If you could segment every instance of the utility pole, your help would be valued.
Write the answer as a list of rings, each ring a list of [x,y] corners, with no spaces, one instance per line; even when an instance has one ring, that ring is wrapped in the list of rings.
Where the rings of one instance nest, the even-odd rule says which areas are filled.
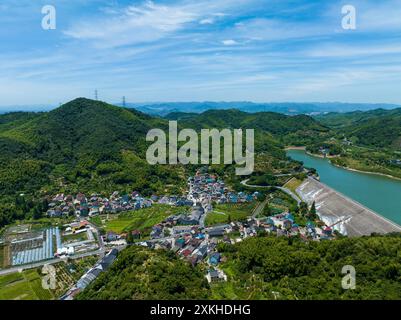
[[[126,98],[127,97],[123,96],[122,101],[122,105],[125,109],[126,105]]]
[[[99,90],[95,89],[95,100],[98,100],[98,91]]]

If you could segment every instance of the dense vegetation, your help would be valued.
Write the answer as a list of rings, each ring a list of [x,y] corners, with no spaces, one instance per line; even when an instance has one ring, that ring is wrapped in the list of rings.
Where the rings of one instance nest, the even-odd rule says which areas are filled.
[[[269,133],[277,140],[286,145],[303,145],[320,140],[324,137],[327,137],[328,129],[312,119],[311,117],[304,115],[289,116],[282,114],[269,112],[248,113],[232,109],[230,110],[210,110],[198,115],[182,118],[181,124],[185,127],[200,129],[205,128],[245,128],[255,129],[255,134],[260,133]]]
[[[317,116],[316,119],[323,124],[336,130],[337,134],[344,135],[355,144],[371,147],[396,149],[401,150],[401,108],[390,110],[379,109],[365,112],[358,111],[347,113],[331,113],[324,115]]]
[[[127,300],[140,299],[155,300],[159,299],[163,300],[178,299],[206,299],[210,294],[210,289],[202,271],[198,267],[192,267],[190,264],[176,256],[171,251],[159,250],[151,250],[144,247],[130,247],[121,252],[117,260],[108,271],[102,274],[84,291],[77,297],[78,299],[113,300]]]
[[[148,131],[154,127],[166,128],[166,120],[151,117],[136,111],[112,106],[102,102],[80,98],[72,101],[50,112],[37,114],[27,113],[13,113],[0,116],[0,194],[1,198],[0,211],[0,228],[16,219],[32,216],[31,208],[41,203],[43,196],[47,194],[85,192],[101,192],[108,196],[114,190],[126,192],[138,189],[147,196],[156,191],[162,192],[168,187],[173,192],[178,192],[185,186],[183,169],[178,166],[174,169],[167,166],[149,166],[144,158],[147,145],[145,138]],[[34,204],[19,213],[15,204],[15,197],[24,193]]]
[[[208,285],[199,267],[194,268],[187,262],[179,258],[169,251],[148,249],[140,247],[130,247],[122,252],[111,269],[103,274],[82,293],[77,298],[82,299],[401,299],[401,235],[388,235],[356,238],[341,238],[337,240],[305,243],[296,238],[274,237],[265,237],[249,238],[234,245],[222,243],[217,247],[227,260],[222,266],[229,278],[227,282]],[[344,290],[341,285],[344,275],[341,268],[346,265],[352,265],[356,271],[356,289]]]
[[[320,115],[315,117],[318,121],[332,129],[332,137],[328,140],[319,142],[308,146],[307,151],[314,153],[320,153],[320,149],[324,148],[329,150],[329,155],[335,155],[340,156],[330,160],[335,164],[341,166],[364,171],[379,173],[401,178],[401,108],[390,110],[379,109],[364,112],[358,111],[347,113],[329,113],[324,115]]]
[[[0,227],[24,216],[30,217],[34,215],[32,208],[39,205],[43,196],[56,193],[99,192],[107,196],[113,191],[127,192],[137,190],[144,194],[161,193],[182,194],[188,174],[195,171],[195,166],[168,165],[150,166],[145,159],[145,151],[150,144],[145,141],[147,132],[153,128],[168,129],[168,120],[149,116],[133,109],[121,108],[98,101],[78,98],[48,113],[11,113],[0,116],[0,195],[2,199],[0,207]],[[257,172],[291,171],[295,164],[288,161],[282,148],[284,143],[302,144],[304,139],[310,140],[324,134],[328,130],[306,115],[291,117],[273,113],[250,114],[233,110],[209,111],[199,115],[189,114],[181,114],[176,116],[185,118],[179,122],[180,128],[256,128],[256,156],[255,163]],[[215,166],[211,169],[219,172],[234,186],[239,186],[239,178],[234,176],[234,167],[227,165]],[[15,212],[15,197],[20,194],[24,194],[35,204],[19,213]]]
[[[235,245],[220,244],[219,249],[228,258],[223,268],[230,276],[229,282],[213,287],[214,298],[231,299],[305,299],[401,299],[401,235],[397,235],[378,236],[355,238],[342,238],[338,240],[306,243],[297,239],[280,237],[251,238]],[[356,288],[352,290],[343,290],[341,283],[344,276],[341,272],[344,265],[352,265],[356,271]]]

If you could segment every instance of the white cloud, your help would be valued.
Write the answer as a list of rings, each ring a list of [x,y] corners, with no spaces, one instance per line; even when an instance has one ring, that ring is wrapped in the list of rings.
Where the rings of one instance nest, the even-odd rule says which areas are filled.
[[[149,1],[140,6],[130,6],[126,8],[118,15],[112,15],[100,20],[80,23],[65,31],[65,34],[76,39],[89,40],[95,40],[100,46],[111,47],[153,41],[157,40],[184,27],[185,24],[194,21],[200,17],[196,12],[192,12],[183,7],[158,5]]]
[[[228,40],[224,40],[223,39],[222,44],[226,46],[232,46],[240,44],[236,41],[232,39],[226,39]]]
[[[65,35],[80,40],[85,40],[94,42],[99,47],[114,47],[128,45],[134,45],[140,43],[153,42],[185,30],[193,31],[193,23],[204,25],[216,23],[216,19],[220,19],[229,14],[222,13],[221,10],[230,10],[244,3],[244,0],[234,4],[230,1],[226,0],[203,0],[195,2],[190,2],[182,0],[173,4],[164,5],[155,3],[151,1],[147,1],[139,5],[133,5],[123,8],[104,8],[100,11],[104,14],[101,18],[91,19],[76,23],[64,32]]]
[[[350,45],[346,46],[342,45],[334,44],[332,45],[319,45],[319,47],[308,52],[306,54],[311,57],[328,57],[326,58],[335,57],[351,57],[372,56],[381,55],[394,54],[401,53],[401,45],[366,45],[360,46]]]
[[[205,18],[207,19],[203,19],[199,21],[199,24],[203,25],[208,24],[213,24],[214,22],[214,20],[210,18]]]

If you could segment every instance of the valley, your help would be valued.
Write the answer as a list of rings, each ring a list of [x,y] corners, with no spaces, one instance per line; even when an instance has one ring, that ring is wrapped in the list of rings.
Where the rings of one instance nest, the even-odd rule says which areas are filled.
[[[380,227],[374,211],[366,222],[360,221],[361,213],[357,204],[352,222],[340,220],[352,206],[343,199],[333,200],[309,197],[311,192],[306,192],[306,183],[318,178],[327,183],[325,169],[316,162],[310,162],[305,152],[320,156],[319,160],[326,163],[329,157],[332,164],[398,176],[398,133],[394,131],[379,142],[368,143],[363,139],[364,121],[378,122],[390,112],[393,116],[397,111],[368,111],[371,115],[336,115],[312,117],[305,115],[285,115],[272,112],[249,113],[237,110],[208,110],[199,114],[173,113],[162,118],[88,99],[79,98],[47,113],[13,113],[0,116],[1,182],[0,226],[4,234],[11,226],[32,225],[46,219],[46,228],[78,224],[87,225],[95,231],[101,250],[78,255],[66,253],[73,260],[99,255],[78,277],[70,277],[66,290],[46,293],[46,299],[149,298],[150,294],[139,284],[120,291],[121,282],[132,278],[134,273],[147,281],[159,283],[153,289],[152,297],[171,299],[205,298],[210,299],[265,299],[322,298],[326,294],[296,288],[309,274],[320,273],[321,265],[315,261],[331,261],[328,256],[319,256],[321,248],[333,250],[340,241],[351,250],[365,241],[367,246],[376,241],[395,250],[399,244],[398,228]],[[196,133],[204,129],[255,129],[255,171],[246,179],[235,174],[235,164],[187,164],[175,163],[150,165],[146,159],[146,132],[155,128],[169,132],[169,119],[178,120],[177,130],[189,128]],[[380,278],[389,298],[397,288],[386,272],[366,280],[362,286],[371,287]],[[153,276],[148,272],[162,268],[179,277],[187,277],[191,283],[185,289],[169,275]],[[375,205],[368,207],[396,222],[399,216],[380,210],[380,203],[396,208],[390,201],[376,201],[374,196],[368,196]],[[274,270],[273,265],[260,273],[271,259],[279,263],[288,260],[298,268]],[[10,261],[10,244],[3,241],[0,248],[2,261]],[[67,234],[62,239],[81,244],[87,241],[81,234]],[[359,292],[352,294],[338,291],[331,296],[352,299],[366,296]],[[326,290],[330,291],[334,285],[322,274],[317,281],[327,281]],[[270,254],[261,253],[265,244],[275,244]],[[301,264],[296,252],[292,252],[290,246],[296,246],[303,256]],[[368,253],[360,259],[369,264],[373,258]],[[103,261],[111,253],[114,258],[103,268]],[[150,268],[142,269],[139,261],[148,261]],[[283,283],[282,275],[290,278],[289,283]],[[349,188],[356,190],[354,182],[349,181]],[[359,240],[360,235],[376,240]],[[326,213],[330,211],[334,214],[329,220]],[[347,231],[341,226],[347,224]]]

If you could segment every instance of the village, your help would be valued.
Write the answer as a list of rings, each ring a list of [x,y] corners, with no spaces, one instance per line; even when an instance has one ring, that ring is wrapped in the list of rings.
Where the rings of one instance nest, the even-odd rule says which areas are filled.
[[[205,276],[209,283],[227,281],[227,276],[219,264],[227,259],[218,252],[219,243],[235,244],[249,237],[271,234],[284,237],[293,237],[297,236],[306,241],[330,240],[336,237],[332,228],[319,221],[309,221],[304,225],[296,224],[294,214],[285,211],[268,216],[256,216],[256,207],[260,212],[267,202],[261,200],[262,195],[257,191],[251,193],[231,191],[225,184],[223,180],[212,174],[199,171],[193,176],[188,178],[186,195],[178,196],[160,196],[142,197],[138,191],[124,196],[115,191],[107,198],[94,193],[87,197],[80,192],[75,196],[61,194],[51,197],[47,214],[51,218],[70,217],[72,222],[40,230],[29,230],[22,225],[10,229],[8,241],[10,245],[10,267],[25,266],[43,261],[56,261],[60,259],[99,255],[99,259],[62,298],[69,300],[91,283],[102,272],[108,269],[117,257],[118,251],[123,249],[128,245],[136,245],[156,249],[170,250],[190,263],[194,266],[201,263],[205,268],[206,272]],[[131,211],[133,215],[153,206],[160,206],[182,208],[178,214],[172,214],[152,226],[148,235],[136,229],[121,233],[110,231],[105,232],[93,221],[100,216],[115,216]],[[215,207],[224,204],[236,206],[249,203],[255,210],[244,213],[246,218],[209,225],[204,222],[209,214],[216,214]],[[224,212],[216,212],[224,216]]]
[[[228,223],[209,226],[205,226],[205,218],[209,212],[213,211],[213,204],[256,202],[259,195],[257,191],[251,194],[230,192],[223,182],[214,175],[198,173],[188,179],[188,192],[186,198],[182,202],[192,204],[189,214],[172,215],[161,222],[153,226],[148,240],[141,241],[141,231],[133,230],[130,235],[133,244],[148,247],[152,249],[162,249],[171,250],[178,255],[187,260],[193,265],[200,263],[206,263],[208,269],[206,277],[209,282],[222,281],[227,280],[227,276],[219,267],[220,262],[225,260],[216,248],[220,242],[234,244],[248,237],[254,237],[261,233],[272,234],[289,237],[297,236],[306,241],[332,240],[335,236],[332,227],[310,221],[303,226],[298,225],[295,221],[294,215],[288,212],[283,212],[272,216],[259,218],[252,216],[250,211],[248,218],[243,221],[232,221]],[[118,235],[111,233],[106,236],[105,241],[114,241],[118,239]],[[168,197],[163,197],[159,201],[172,204]]]

